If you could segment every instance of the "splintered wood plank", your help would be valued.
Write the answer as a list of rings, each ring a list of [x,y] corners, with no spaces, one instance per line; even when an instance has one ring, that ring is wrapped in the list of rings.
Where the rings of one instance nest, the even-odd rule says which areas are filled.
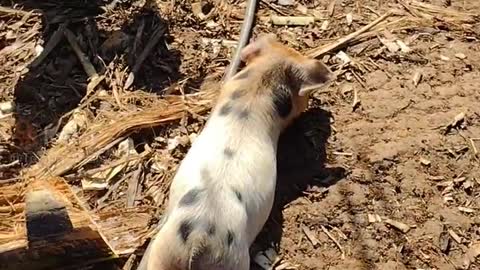
[[[73,268],[80,265],[116,258],[117,256],[98,229],[98,227],[65,181],[59,177],[54,177],[44,180],[31,182],[26,189],[23,204],[16,204],[24,207],[24,218],[26,225],[13,227],[21,227],[10,234],[8,242],[0,242],[0,269],[10,270],[17,269],[27,270],[31,269],[40,270],[44,269]],[[11,213],[16,211],[11,209]]]
[[[110,245],[117,255],[128,255],[130,254],[143,245],[146,238],[150,237],[151,227],[149,223],[152,217],[152,209],[145,207],[136,207],[134,208],[114,209],[110,210],[106,209],[101,210],[95,213],[94,217],[99,227]]]

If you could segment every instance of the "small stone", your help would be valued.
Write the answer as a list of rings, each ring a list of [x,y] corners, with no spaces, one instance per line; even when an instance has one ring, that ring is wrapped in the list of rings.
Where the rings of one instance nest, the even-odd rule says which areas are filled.
[[[455,57],[459,58],[460,59],[465,59],[466,57],[466,55],[462,53],[458,53],[454,55],[456,56]]]

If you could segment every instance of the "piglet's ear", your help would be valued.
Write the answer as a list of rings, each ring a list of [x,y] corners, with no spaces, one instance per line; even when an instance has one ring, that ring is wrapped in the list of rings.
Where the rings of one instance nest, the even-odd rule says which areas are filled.
[[[242,61],[246,63],[250,61],[254,58],[261,54],[261,52],[268,48],[269,45],[276,40],[276,36],[273,34],[264,34],[249,44],[241,51],[241,55],[240,56]]]
[[[327,84],[332,81],[334,77],[334,73],[324,64],[318,60],[310,59],[306,63],[302,64],[301,69],[302,76],[303,78],[300,90],[299,91],[299,96],[308,96],[312,91],[317,89]]]

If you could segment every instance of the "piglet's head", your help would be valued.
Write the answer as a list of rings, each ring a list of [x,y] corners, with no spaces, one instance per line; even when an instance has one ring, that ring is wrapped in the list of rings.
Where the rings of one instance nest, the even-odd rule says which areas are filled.
[[[255,70],[261,74],[259,80],[262,85],[258,88],[264,91],[271,91],[272,101],[273,107],[277,114],[289,124],[289,123],[307,108],[309,95],[315,90],[326,85],[333,79],[333,74],[326,65],[319,61],[303,55],[297,51],[284,45],[277,41],[276,36],[272,34],[268,34],[260,37],[256,40],[245,47],[241,53],[242,60],[246,63],[247,69]]]

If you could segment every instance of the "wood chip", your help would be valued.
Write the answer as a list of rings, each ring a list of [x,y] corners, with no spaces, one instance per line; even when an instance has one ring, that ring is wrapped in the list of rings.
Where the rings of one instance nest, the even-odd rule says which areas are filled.
[[[47,42],[44,48],[39,56],[31,63],[31,67],[33,68],[39,66],[43,61],[49,54],[60,42],[63,39],[64,35],[64,31],[66,28],[68,24],[66,23],[62,23]]]
[[[413,82],[414,86],[418,86],[418,84],[419,84],[421,80],[423,75],[422,74],[420,71],[416,71],[414,75],[412,81],[413,79]]]
[[[463,188],[466,190],[471,189],[473,186],[473,182],[470,180],[468,180],[463,183]]]
[[[336,57],[342,61],[344,63],[342,64],[347,64],[351,62],[352,61],[350,57],[343,51],[339,51],[336,55]]]
[[[307,238],[312,244],[315,248],[319,244],[319,240],[317,239],[315,235],[307,226],[303,225],[302,224],[302,229],[305,234]]]
[[[399,230],[404,233],[406,233],[412,228],[409,225],[402,223],[401,222],[389,219],[385,219],[384,222]]]
[[[133,267],[136,257],[136,255],[135,254],[131,254],[130,256],[124,265],[122,269],[123,270],[131,270]]]
[[[278,5],[285,6],[290,6],[295,4],[295,1],[293,0],[278,0]]]
[[[65,28],[63,32],[69,43],[71,47],[74,51],[82,66],[85,72],[88,76],[90,78],[92,78],[98,75],[96,70],[92,63],[90,61],[87,55],[82,51],[80,46],[77,41],[74,33],[68,29]]]
[[[464,269],[468,269],[469,268],[471,263],[473,263],[476,259],[476,257],[480,256],[480,242],[476,242],[478,243],[474,243],[468,250],[465,255],[464,264]]]
[[[430,180],[437,181],[441,181],[445,179],[445,177],[443,176],[428,176],[429,181]]]
[[[458,206],[458,210],[462,212],[469,213],[473,213],[476,211],[473,209],[469,208],[460,206],[459,208]]]
[[[296,8],[301,14],[306,15],[308,12],[308,8],[305,6],[301,4],[298,4]]]
[[[312,24],[315,22],[315,18],[310,16],[271,16],[271,20],[272,24],[277,25],[298,26],[302,26]]]
[[[353,22],[353,15],[352,13],[348,13],[346,16],[347,25],[350,26],[351,26],[351,25]]]
[[[394,53],[400,50],[400,48],[395,41],[396,40],[389,40],[385,38],[381,38],[379,37],[380,42],[392,53]]]
[[[322,225],[321,228],[324,233],[333,241],[341,253],[341,258],[344,259],[345,259],[345,253],[343,248],[340,244],[330,232]]]
[[[445,129],[444,135],[445,134],[447,134],[451,130],[458,127],[462,123],[464,122],[466,116],[464,112],[460,112],[462,113],[457,114],[452,121],[452,122],[449,123]]]
[[[440,55],[440,59],[443,61],[450,61],[450,58],[446,56],[442,55]]]
[[[401,48],[399,49],[404,53],[408,53],[412,51],[412,49],[402,41],[400,40],[396,40],[397,45]]]
[[[448,232],[450,236],[451,236],[453,240],[459,244],[462,242],[461,237],[451,229],[449,229]]]
[[[334,15],[335,7],[337,0],[331,0],[330,4],[328,6],[328,10],[327,8],[328,14],[331,18]]]
[[[320,28],[323,32],[324,31],[328,30],[329,25],[329,21],[327,20],[325,20],[322,24]]]
[[[197,18],[201,20],[204,20],[208,17],[203,13],[202,8],[202,2],[194,2],[196,3],[191,3],[191,8],[193,13]]]
[[[393,14],[393,12],[388,12],[367,25],[352,33],[339,39],[335,42],[321,47],[310,50],[307,53],[308,56],[316,58],[323,55],[344,45],[347,44],[362,34],[368,31],[377,25],[385,20]]]
[[[259,252],[254,258],[254,262],[263,269],[266,270],[270,270],[271,266],[272,266],[272,262],[262,253],[264,252]]]
[[[349,152],[339,152],[336,151],[332,152],[332,154],[340,156],[346,156],[350,157],[353,156],[353,153]]]
[[[142,168],[141,164],[139,164],[137,170],[133,173],[132,177],[129,178],[127,183],[128,185],[127,190],[127,194],[126,207],[129,208],[134,206],[135,200],[137,194],[139,182],[141,176]]]
[[[431,164],[432,163],[428,160],[424,158],[420,158],[420,160],[419,160],[422,165],[426,166],[430,166]]]
[[[359,106],[361,102],[358,96],[358,92],[356,88],[354,88],[354,95],[352,105],[352,111],[354,112]]]
[[[455,179],[452,181],[455,183],[461,183],[465,182],[467,178],[465,177],[459,177]]]

